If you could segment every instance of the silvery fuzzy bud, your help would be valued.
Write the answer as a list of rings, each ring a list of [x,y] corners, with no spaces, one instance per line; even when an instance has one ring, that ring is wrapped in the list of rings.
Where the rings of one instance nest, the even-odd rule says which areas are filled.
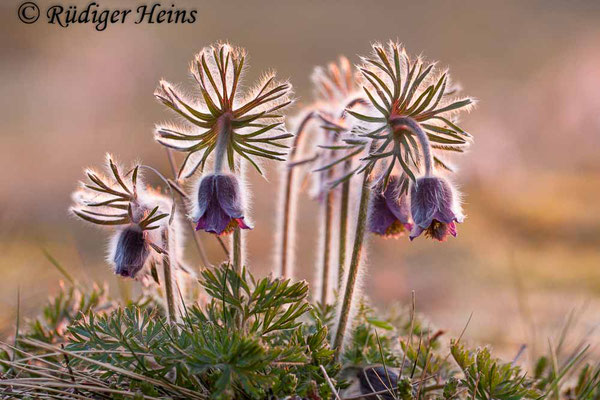
[[[131,225],[118,232],[117,237],[117,241],[113,259],[116,274],[121,276],[134,278],[138,272],[142,269],[150,253],[150,249],[145,237],[144,231],[138,225]]]
[[[365,395],[364,399],[368,398],[374,394],[378,394],[376,397],[386,400],[393,400],[397,397],[393,396],[398,385],[398,373],[380,366],[374,367],[367,367],[361,370],[357,375],[359,381],[361,394]]]
[[[368,221],[368,228],[370,232],[386,237],[396,237],[413,228],[410,222],[410,211],[407,196],[400,193],[399,184],[401,183],[400,178],[396,176],[392,176],[389,181],[386,189],[382,192],[379,186],[373,189],[370,198]]]
[[[449,234],[453,236],[457,236],[456,226],[455,222],[462,222],[463,216],[454,190],[448,181],[439,177],[431,176],[427,176],[418,179],[413,186],[411,192],[411,211],[414,223],[414,227],[410,235],[411,240],[419,236],[424,232],[428,236],[439,241],[444,241]]]
[[[228,174],[217,173],[204,176],[199,185],[197,201],[197,209],[193,218],[197,223],[196,230],[202,230],[220,235],[224,233],[230,233],[237,227],[244,229],[251,229],[244,221],[243,209],[239,184],[237,179],[234,175]]]

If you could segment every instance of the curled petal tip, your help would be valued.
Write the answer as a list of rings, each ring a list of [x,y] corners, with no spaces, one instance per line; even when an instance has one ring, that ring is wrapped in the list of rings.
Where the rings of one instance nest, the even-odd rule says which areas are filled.
[[[253,228],[246,224],[244,220],[244,217],[240,218],[236,218],[235,220],[238,224],[238,226],[242,229],[253,229]]]

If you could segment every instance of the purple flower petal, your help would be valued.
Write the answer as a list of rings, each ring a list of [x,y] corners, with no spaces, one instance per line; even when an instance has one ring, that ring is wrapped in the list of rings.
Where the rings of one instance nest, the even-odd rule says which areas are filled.
[[[243,213],[239,191],[239,184],[234,175],[216,175],[216,195],[219,205],[228,216],[235,219],[238,218],[243,218]]]
[[[424,232],[424,228],[418,225],[414,225],[410,234],[409,237],[411,241],[415,239],[415,238],[419,236]]]
[[[115,273],[124,277],[134,277],[143,267],[149,255],[149,249],[143,233],[141,229],[134,227],[128,227],[119,233],[115,255],[113,260],[115,265]]]
[[[243,217],[242,218],[238,218],[234,220],[238,223],[238,226],[242,229],[252,229],[251,227],[246,224]]]
[[[369,231],[373,233],[385,236],[397,236],[406,230],[410,230],[413,226],[409,222],[409,208],[405,196],[399,196],[399,179],[395,176],[391,177],[386,189],[382,194],[377,188],[372,191],[370,200],[368,226]]]
[[[215,190],[215,174],[211,174],[203,177],[200,183],[198,190],[198,198],[197,196],[198,204],[198,215],[204,215],[208,207]]]
[[[424,177],[418,179],[411,189],[411,212],[416,226],[410,236],[411,240],[418,236],[425,231],[428,236],[440,241],[445,240],[449,234],[455,236],[457,235],[455,222],[459,222],[463,219],[461,215],[457,215],[453,190],[449,183],[444,179],[436,177]]]
[[[201,216],[197,223],[196,230],[203,230],[207,232],[214,233],[220,235],[224,233],[231,221],[231,219],[213,200],[212,204],[208,208],[205,214]]]
[[[200,184],[198,192],[198,208],[200,217],[197,222],[196,230],[202,230],[220,235],[226,233],[230,233],[237,226],[243,229],[251,229],[245,224],[241,202],[239,185],[234,175],[226,174],[212,174],[204,177]]]
[[[387,206],[383,196],[374,193],[371,202],[368,221],[368,228],[370,232],[382,235],[384,235],[388,229],[396,220],[395,215],[391,212]]]
[[[452,222],[448,224],[448,232],[454,237],[458,236],[457,235],[457,230],[455,222]]]

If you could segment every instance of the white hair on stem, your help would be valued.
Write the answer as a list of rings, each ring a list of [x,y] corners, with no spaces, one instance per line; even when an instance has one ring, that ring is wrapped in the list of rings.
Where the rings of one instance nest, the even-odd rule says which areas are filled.
[[[247,161],[240,158],[236,164],[236,177],[238,178],[240,190],[240,194],[242,206],[245,211],[245,218],[248,225],[252,227],[253,223],[251,217],[251,194],[250,185],[247,177],[248,165]],[[236,231],[240,236],[240,254],[239,265],[242,269],[246,264],[246,239],[244,229],[237,228],[231,236],[231,242],[230,251],[232,259],[233,260],[235,248],[235,237]]]
[[[340,212],[339,207],[341,195],[341,191],[337,190],[332,193],[334,194],[333,203],[332,228],[332,235],[330,243],[331,246],[330,257],[329,261],[331,266],[329,272],[330,292],[329,297],[330,301],[334,301],[334,296],[341,285],[338,275],[339,261],[340,252],[339,254],[340,237],[339,233],[340,223]]]
[[[293,278],[295,270],[295,250],[297,223],[298,201],[298,195],[300,184],[300,180],[297,173],[290,173],[288,168],[280,168],[280,174],[278,200],[278,206],[276,222],[275,243],[276,248],[273,258],[274,264],[278,267],[274,274],[288,278]],[[289,175],[289,187],[285,184]],[[285,243],[278,243],[283,241],[285,229]]]
[[[301,180],[298,175],[303,171],[302,166],[293,164],[304,158],[308,146],[306,138],[310,128],[311,123],[314,119],[315,113],[311,108],[296,115],[289,124],[294,132],[294,138],[288,156],[286,168],[280,168],[278,202],[275,237],[275,249],[273,259],[275,267],[273,272],[278,276],[291,279],[294,275],[295,263],[295,247],[297,223],[297,204]]]
[[[358,271],[351,301],[351,305],[348,314],[348,322],[345,331],[348,332],[352,332],[355,318],[363,297],[366,272],[368,261],[368,256],[369,244],[366,235],[365,237],[358,267]],[[346,286],[348,279],[348,270],[346,267],[345,271],[343,283],[340,291],[337,295],[343,297],[346,291]],[[335,321],[340,321],[340,314],[342,310],[342,301],[337,301]],[[341,352],[343,353],[343,349],[348,342],[348,341],[352,339],[352,335],[344,334],[344,339]],[[335,339],[340,324],[336,324],[332,330],[331,337]]]

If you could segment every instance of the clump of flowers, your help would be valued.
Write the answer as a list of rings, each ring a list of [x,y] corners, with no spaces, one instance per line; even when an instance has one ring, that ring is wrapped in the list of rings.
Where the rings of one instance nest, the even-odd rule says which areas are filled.
[[[367,231],[379,237],[427,237],[440,241],[457,235],[457,224],[463,221],[458,192],[449,176],[453,170],[445,155],[466,151],[472,137],[459,126],[458,113],[471,109],[473,99],[459,96],[446,71],[437,72],[435,63],[409,57],[401,44],[373,44],[373,53],[354,68],[346,58],[314,71],[315,102],[301,110],[290,134],[286,131],[282,112],[291,102],[291,86],[268,73],[252,91],[242,92],[246,52],[223,42],[203,49],[190,66],[199,90],[189,97],[162,80],[154,96],[184,120],[184,125],[160,124],[154,132],[155,140],[166,148],[174,178],[169,180],[152,168],[138,163],[126,171],[107,155],[107,174],[86,170],[87,180],[74,195],[73,215],[111,231],[108,260],[117,275],[137,279],[161,295],[127,300],[128,307],[117,307],[98,286],[88,291],[51,259],[73,286],[52,300],[42,316],[18,333],[14,345],[3,344],[0,353],[0,387],[13,397],[107,398],[240,399],[352,399],[376,397],[388,399],[541,399],[546,397],[589,399],[600,397],[600,369],[583,366],[576,384],[561,392],[561,380],[580,364],[588,348],[578,345],[573,352],[564,355],[563,342],[538,361],[533,374],[526,374],[517,366],[494,359],[487,348],[470,350],[457,340],[443,347],[441,330],[435,330],[411,309],[377,315],[368,305],[368,296],[357,296]],[[249,165],[262,174],[261,160],[288,161],[283,173],[274,275],[256,279],[244,262],[242,231],[251,229],[244,175]],[[316,279],[319,283],[311,301],[308,282],[292,282],[295,205],[300,191],[294,175],[309,165],[320,206]],[[203,262],[197,274],[183,262],[181,214],[185,215]],[[203,252],[197,231],[207,232],[220,243],[228,258],[212,266]],[[168,186],[171,196],[143,184],[140,170],[154,171]],[[221,238],[231,233],[231,245],[228,249]],[[183,154],[178,167],[172,150]],[[192,290],[202,291],[203,296],[189,296]]]
[[[434,239],[442,241],[450,234],[456,235],[456,222],[463,221],[456,191],[441,175],[453,170],[444,158],[446,152],[463,153],[470,143],[471,135],[458,126],[457,115],[459,111],[469,110],[474,102],[471,98],[456,97],[456,88],[452,85],[447,70],[436,74],[435,63],[428,63],[420,57],[412,60],[401,45],[392,41],[386,45],[374,44],[372,57],[363,57],[359,70],[362,76],[362,88],[369,107],[365,110],[354,110],[349,108],[345,111],[354,118],[355,122],[343,138],[347,155],[339,158],[338,163],[356,157],[359,166],[337,179],[336,183],[348,181],[360,173],[363,177],[353,250],[344,287],[344,297],[340,304],[339,318],[334,345],[338,351],[342,348],[347,324],[351,314],[366,228],[379,235],[392,235],[411,228],[411,217],[414,222],[410,238],[414,239],[424,231]],[[411,216],[407,213],[409,202]]]

